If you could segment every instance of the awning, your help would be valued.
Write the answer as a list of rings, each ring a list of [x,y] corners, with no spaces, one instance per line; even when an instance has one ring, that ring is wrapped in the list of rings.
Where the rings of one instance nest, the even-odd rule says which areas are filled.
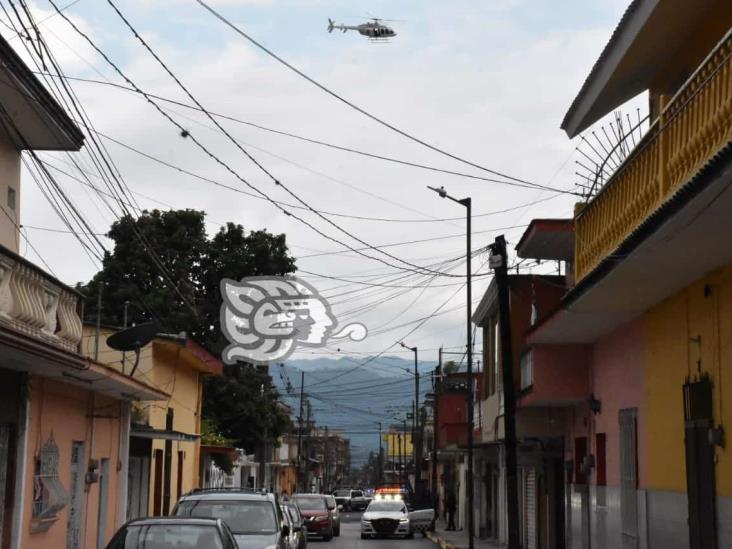
[[[200,434],[189,434],[173,430],[157,429],[137,424],[133,424],[130,435],[131,437],[147,439],[166,440],[188,442],[194,442],[200,439]]]

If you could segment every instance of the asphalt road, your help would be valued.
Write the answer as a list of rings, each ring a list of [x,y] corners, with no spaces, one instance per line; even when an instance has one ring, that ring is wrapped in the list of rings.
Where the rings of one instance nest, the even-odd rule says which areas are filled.
[[[392,538],[388,539],[374,539],[360,540],[360,520],[362,513],[358,512],[341,513],[341,536],[333,538],[331,542],[325,542],[312,538],[308,540],[308,549],[351,549],[355,548],[364,549],[427,549],[436,547],[429,539],[423,538],[421,534],[415,534],[413,539]]]

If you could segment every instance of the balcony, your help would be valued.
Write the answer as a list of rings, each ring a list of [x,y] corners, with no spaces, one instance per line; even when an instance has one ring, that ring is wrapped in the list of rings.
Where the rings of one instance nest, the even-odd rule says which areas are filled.
[[[659,117],[652,125],[644,138],[613,174],[599,193],[576,216],[575,276],[578,283],[619,247],[650,215],[671,198],[731,140],[732,130],[728,120],[732,114],[732,33],[727,33],[677,93],[664,105]]]
[[[79,295],[60,283],[31,263],[4,248],[0,248],[0,326],[67,352],[78,353],[82,334],[82,324],[79,312]]]

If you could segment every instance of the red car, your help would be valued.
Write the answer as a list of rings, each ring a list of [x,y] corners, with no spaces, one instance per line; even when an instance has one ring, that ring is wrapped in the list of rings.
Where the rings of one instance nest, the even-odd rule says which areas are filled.
[[[297,505],[303,517],[308,536],[317,536],[322,537],[325,541],[329,541],[333,538],[334,534],[333,522],[330,511],[328,508],[325,495],[319,494],[296,494],[291,498]]]

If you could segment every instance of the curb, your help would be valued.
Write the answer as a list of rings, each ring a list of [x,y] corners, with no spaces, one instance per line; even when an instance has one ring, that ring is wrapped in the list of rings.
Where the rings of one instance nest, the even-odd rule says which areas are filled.
[[[456,549],[455,546],[443,539],[438,536],[433,532],[428,531],[426,537],[435,544],[440,546],[443,549]]]

